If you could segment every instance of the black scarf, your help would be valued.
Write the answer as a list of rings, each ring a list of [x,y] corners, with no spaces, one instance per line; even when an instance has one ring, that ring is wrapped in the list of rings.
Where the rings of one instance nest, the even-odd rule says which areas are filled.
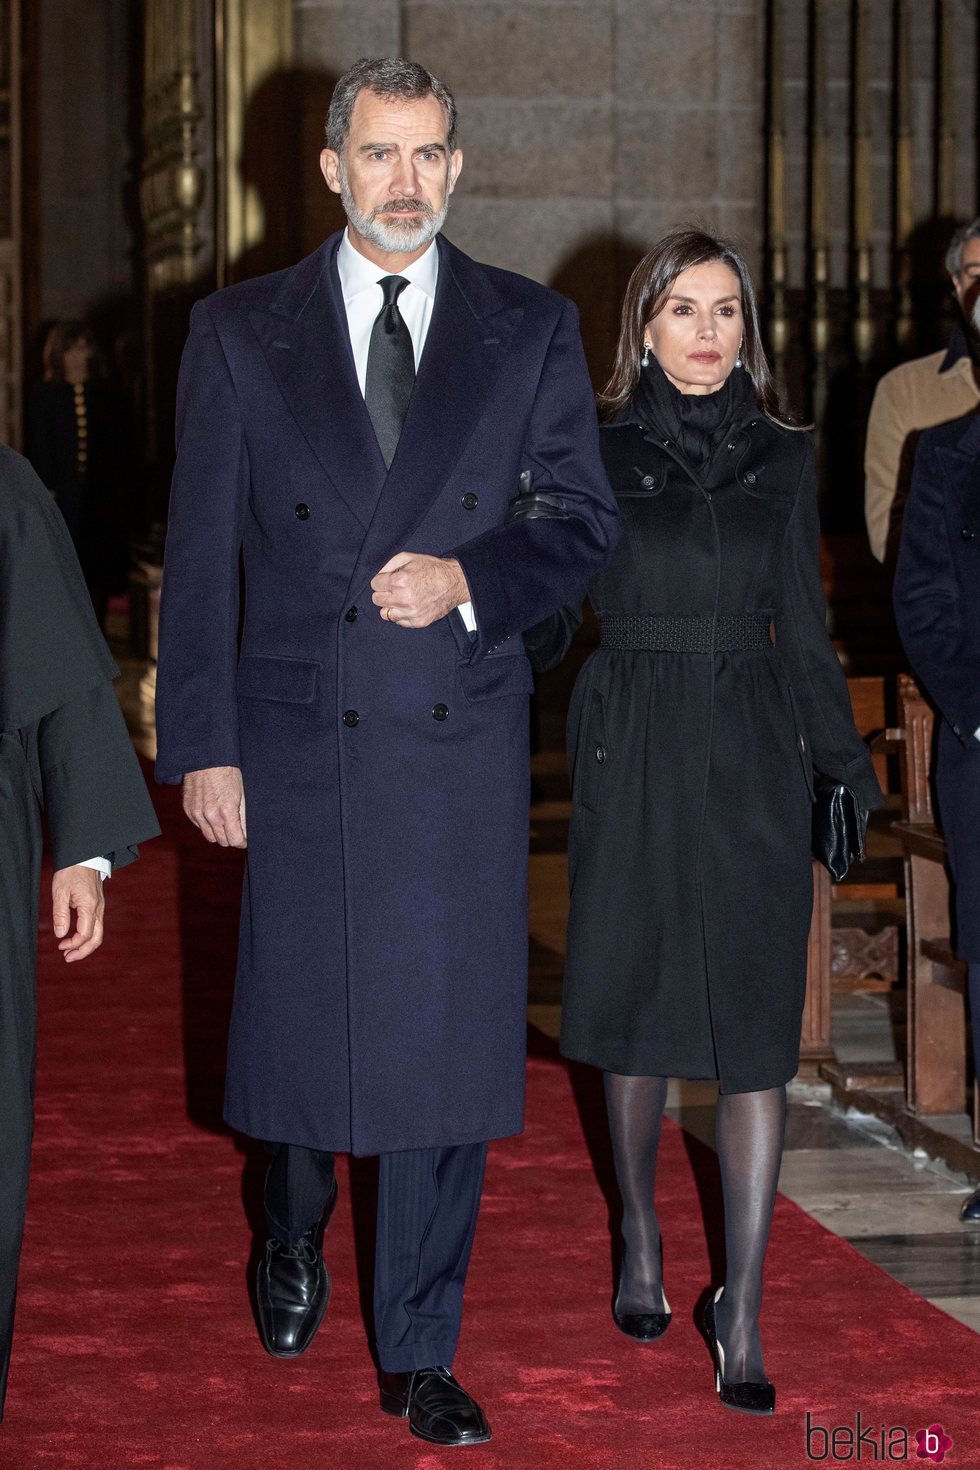
[[[747,405],[755,406],[754,388],[747,372],[740,368],[734,368],[720,389],[708,394],[683,393],[671,383],[654,358],[642,369],[629,406],[629,418],[662,437],[672,439],[692,470],[699,472],[707,466],[726,437],[738,412]]]

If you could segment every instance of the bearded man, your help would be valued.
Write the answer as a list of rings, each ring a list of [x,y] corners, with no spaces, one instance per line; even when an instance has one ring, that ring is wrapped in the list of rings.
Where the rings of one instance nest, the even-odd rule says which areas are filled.
[[[519,634],[577,594],[616,542],[616,509],[598,455],[594,408],[572,305],[545,287],[469,259],[438,234],[462,164],[450,91],[418,64],[388,59],[359,62],[336,84],[320,164],[350,223],[295,268],[226,289],[196,305],[181,371],[177,457],[166,557],[158,683],[159,779],[183,783],[185,811],[210,842],[249,848],[225,1097],[228,1122],[272,1148],[265,1198],[269,1239],[257,1278],[257,1316],[264,1347],[281,1358],[304,1352],[321,1324],[331,1290],[321,1241],[336,1195],[334,1154],[380,1155],[374,1310],[381,1406],[435,1445],[478,1444],[491,1437],[485,1413],[451,1374],[489,1141],[522,1129],[526,997],[529,666]],[[527,471],[537,487],[519,516],[507,509]],[[239,553],[243,548],[246,600],[239,648]]]

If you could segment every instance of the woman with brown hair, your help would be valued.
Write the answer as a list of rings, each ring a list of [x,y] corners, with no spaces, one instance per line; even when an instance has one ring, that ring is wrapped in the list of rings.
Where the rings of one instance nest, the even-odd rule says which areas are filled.
[[[778,1177],[786,1111],[786,1084],[797,1072],[811,906],[811,807],[814,769],[849,785],[866,811],[882,801],[869,753],[854,728],[845,680],[825,628],[813,449],[809,437],[783,420],[761,344],[753,289],[745,261],[732,245],[696,229],[680,229],[662,238],[638,265],[627,290],[613,375],[601,397],[603,458],[625,525],[619,548],[587,592],[601,622],[601,642],[575,683],[568,724],[574,790],[569,852],[571,897],[561,1043],[564,1055],[603,1068],[616,1171],[623,1202],[622,1261],[612,1315],[622,1331],[644,1342],[661,1336],[670,1323],[653,1186],[668,1077],[719,1080],[716,1133],[725,1202],[726,1278],[704,1309],[721,1402],[749,1413],[773,1413],[776,1392],[766,1376],[759,1329],[763,1266]],[[524,636],[535,666],[551,667],[564,655],[581,613],[568,609]]]
[[[43,351],[43,379],[28,397],[26,453],[40,479],[54,495],[70,532],[100,623],[104,621],[109,594],[124,587],[128,552],[125,490],[130,454],[128,418],[120,397],[111,390],[93,332],[83,322],[57,321],[48,331]]]

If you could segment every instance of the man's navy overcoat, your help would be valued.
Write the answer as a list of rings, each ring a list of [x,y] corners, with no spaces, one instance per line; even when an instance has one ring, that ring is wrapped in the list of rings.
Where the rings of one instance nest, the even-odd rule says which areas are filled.
[[[528,696],[533,682],[519,633],[579,593],[617,539],[615,505],[599,458],[594,408],[572,304],[525,278],[477,264],[439,237],[440,269],[432,320],[396,455],[387,473],[358,387],[337,275],[337,235],[292,269],[223,290],[195,306],[182,365],[178,405],[178,456],[171,503],[161,620],[158,690],[158,778],[176,783],[187,771],[230,764],[243,771],[249,844],[226,1092],[226,1119],[250,1135],[357,1154],[455,1144],[513,1134],[522,1128],[527,935]],[[479,624],[472,638],[456,611],[423,631],[387,624],[371,602],[370,579],[399,550],[459,557]],[[504,520],[524,470],[556,498],[556,516]],[[240,547],[246,587],[243,632],[238,643]]]
[[[980,417],[970,415],[924,432],[918,446],[909,498],[905,509],[894,590],[896,621],[911,666],[943,716],[939,731],[936,782],[939,811],[955,882],[956,951],[969,962],[980,962],[980,743],[974,733],[980,726]]]

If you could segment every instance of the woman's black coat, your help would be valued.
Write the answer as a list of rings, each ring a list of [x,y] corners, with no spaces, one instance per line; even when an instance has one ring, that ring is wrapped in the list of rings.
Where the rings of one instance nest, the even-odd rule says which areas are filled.
[[[866,809],[882,802],[870,756],[853,724],[845,678],[826,631],[818,558],[819,531],[813,449],[808,435],[773,425],[749,402],[736,409],[733,425],[707,467],[695,478],[672,441],[634,423],[607,424],[601,434],[605,464],[625,526],[618,551],[587,591],[598,615],[695,615],[717,622],[727,614],[771,616],[776,642],[756,650],[704,653],[597,650],[586,663],[576,684],[567,721],[574,794],[569,853],[571,897],[562,1034],[563,1054],[621,1074],[719,1078],[723,1092],[759,1090],[785,1083],[797,1070],[812,895],[810,833],[813,769],[848,783]],[[579,618],[568,610],[525,636],[533,661],[541,668],[559,661]]]

